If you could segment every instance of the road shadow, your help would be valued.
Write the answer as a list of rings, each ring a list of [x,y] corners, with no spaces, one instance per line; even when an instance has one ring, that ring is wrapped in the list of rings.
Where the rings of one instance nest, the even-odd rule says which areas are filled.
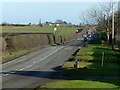
[[[120,86],[120,77],[118,77],[112,78],[114,77],[107,78],[103,76],[104,77],[95,76],[93,76],[97,74],[96,73],[99,75],[101,73],[102,69],[100,71],[100,69],[98,70],[97,68],[93,69],[85,67],[83,68],[79,68],[77,71],[74,69],[65,70],[61,68],[63,66],[59,66],[52,68],[54,70],[49,71],[13,71],[5,72],[1,72],[1,74],[5,74],[18,75],[23,76],[34,77],[46,79],[57,80],[82,80],[97,81],[107,83],[113,84],[119,86]],[[107,75],[109,73],[107,72],[103,74]],[[94,67],[94,64],[90,66],[90,67]],[[89,78],[88,76],[87,73],[88,74],[90,74]],[[120,73],[119,74],[120,76]]]
[[[64,44],[57,45],[60,46],[77,46],[78,47],[87,45],[90,41],[91,40],[89,40],[85,42],[82,40],[74,40],[76,41],[71,41]]]

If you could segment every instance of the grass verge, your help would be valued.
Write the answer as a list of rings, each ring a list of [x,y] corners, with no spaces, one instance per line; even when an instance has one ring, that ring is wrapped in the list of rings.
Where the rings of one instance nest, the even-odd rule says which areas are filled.
[[[88,47],[82,47],[78,53],[77,53],[75,58],[79,60],[80,61],[88,61],[101,62],[103,51],[104,53],[104,62],[110,63],[108,62],[112,63],[110,62],[116,63],[116,62],[120,63],[120,60],[118,56],[120,55],[120,52],[112,50],[109,46],[105,46],[98,44],[89,44]]]
[[[63,65],[63,69],[66,71],[65,76],[70,77],[78,78],[83,77],[88,77],[97,76],[102,77],[106,76],[111,77],[113,76],[116,77],[120,76],[120,71],[119,73],[120,68],[119,64],[111,63],[105,63],[103,67],[102,67],[101,63],[97,63],[85,62],[80,62],[78,63],[79,67],[77,71],[75,71],[75,69],[73,67],[74,62],[67,62]]]
[[[4,63],[16,58],[25,54],[29,52],[28,50],[19,50],[21,51],[16,51],[12,52],[12,54],[9,53],[3,54],[2,59],[2,63]]]
[[[116,88],[116,89],[120,87],[117,85],[119,82],[120,84],[120,82],[109,81],[109,83],[97,81],[83,80],[63,80],[65,81],[60,81],[49,83],[41,87],[42,88]],[[115,84],[116,83],[116,86]]]
[[[49,46],[40,47],[42,46],[38,47],[32,49],[26,50],[12,51],[11,53],[9,52],[6,53],[2,55],[2,63],[4,63],[10,61],[19,57],[25,55],[29,53],[40,49],[46,47],[50,46],[48,45]]]

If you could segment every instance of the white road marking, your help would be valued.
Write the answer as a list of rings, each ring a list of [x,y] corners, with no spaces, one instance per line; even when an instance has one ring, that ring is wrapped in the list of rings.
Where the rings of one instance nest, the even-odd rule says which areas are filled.
[[[72,48],[71,47],[67,47],[67,48],[64,49],[66,50],[71,50]]]
[[[49,55],[41,59],[40,57],[40,61],[41,61],[47,58],[51,55],[58,51],[59,50],[65,47],[63,45],[62,47],[49,54]],[[19,69],[19,71],[26,69],[34,65],[30,65],[28,66],[24,67],[26,68]],[[34,62],[32,63],[36,63],[38,62]]]
[[[2,67],[2,65],[6,65],[14,62],[18,63],[26,60],[19,60],[13,59],[15,60],[12,60],[1,65]],[[22,56],[17,59],[20,59],[26,57],[26,55],[24,56]],[[29,56],[31,53],[28,53]]]
[[[33,65],[28,65],[30,66],[25,67],[25,69],[31,67]]]
[[[62,47],[49,54],[49,55],[45,57],[40,60],[41,61],[47,58],[61,49],[65,47],[63,45]]]
[[[10,74],[5,74],[6,76]]]
[[[30,66],[27,66],[18,70],[19,71],[21,71],[28,68],[32,66],[33,65],[28,65]]]
[[[49,55],[41,59],[40,57],[40,61],[41,61],[47,58],[61,49],[65,47],[63,45],[62,47],[49,54]],[[25,69],[30,68],[32,66],[33,66],[33,64],[28,66],[25,66],[25,67],[18,70],[18,69],[15,70],[21,71]],[[5,74],[5,76],[9,75],[10,74]],[[32,63],[37,63],[38,62],[34,62]],[[14,73],[16,72],[12,72],[10,73]]]
[[[25,60],[16,61],[16,60],[17,59],[13,60],[12,60],[1,65],[7,65],[7,64],[17,61],[15,62],[17,63]],[[20,57],[20,58],[24,58],[22,57],[24,56]]]
[[[22,68],[17,71],[21,71],[25,68]]]
[[[14,73],[16,72],[12,72],[10,73]]]

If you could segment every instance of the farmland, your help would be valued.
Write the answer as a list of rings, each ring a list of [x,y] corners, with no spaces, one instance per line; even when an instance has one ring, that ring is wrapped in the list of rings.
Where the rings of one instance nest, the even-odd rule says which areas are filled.
[[[54,33],[54,27],[44,26],[43,27],[37,26],[2,26],[2,31],[3,35],[5,33]],[[73,33],[75,33],[75,30],[79,28],[80,27],[68,27],[62,26],[64,27],[60,26],[62,27],[57,27],[56,35],[67,35]]]

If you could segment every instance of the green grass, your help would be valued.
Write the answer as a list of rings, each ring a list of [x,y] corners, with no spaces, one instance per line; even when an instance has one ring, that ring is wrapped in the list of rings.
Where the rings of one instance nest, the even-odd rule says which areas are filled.
[[[87,61],[101,62],[102,54],[104,51],[104,62],[111,62],[109,63],[114,62],[120,62],[119,58],[115,55],[120,55],[120,52],[112,50],[109,46],[105,46],[96,44],[89,44],[88,47],[82,47],[78,53],[76,55],[76,59],[84,61],[82,60]]]
[[[116,64],[110,63],[104,63],[104,65],[102,68],[101,63],[97,63],[85,62],[78,62],[79,67],[77,71],[76,72],[73,66],[74,62],[66,62],[63,66],[63,68],[66,72],[65,76],[70,77],[77,77],[75,78],[83,77],[87,77],[98,76],[102,77],[100,76],[118,76],[116,77],[120,76],[119,69],[120,71],[120,67],[119,64],[114,63]],[[73,73],[75,74],[72,74]]]
[[[52,28],[52,27],[47,28],[49,27],[42,27],[34,26],[36,27],[30,26],[2,26],[2,32],[5,33],[42,33],[40,32],[45,33],[53,33]]]
[[[73,69],[73,66],[74,62],[68,62],[64,63],[65,64],[61,67],[66,70]],[[92,65],[92,63],[86,62],[78,62],[79,66],[79,68],[83,68],[87,66]]]
[[[54,27],[45,26],[41,27],[37,26],[2,26],[2,31],[3,35],[5,33],[54,33],[53,29],[54,31]],[[69,35],[67,34],[75,33],[75,30],[79,28],[80,27],[57,27],[56,35]]]
[[[112,50],[109,46],[105,46],[98,44],[89,44],[88,47],[82,47],[76,55],[75,58],[81,61],[86,61],[84,62],[79,62],[79,65],[80,67],[76,75],[76,77],[83,76],[119,76],[120,74],[119,72],[120,68],[119,70],[120,66],[119,68],[120,57],[119,59],[118,56],[115,55],[120,55],[120,52]],[[68,70],[68,75],[67,73],[68,77],[73,70],[74,72],[73,66],[74,62],[68,62],[64,64],[63,68],[64,68]],[[104,67],[101,67],[102,55],[103,51],[104,53],[104,57],[103,61],[104,63]],[[72,67],[71,70],[68,68]],[[89,61],[91,62],[88,62]]]
[[[56,30],[56,35],[68,35],[72,33],[75,33],[76,29],[78,29],[78,27],[58,27],[57,32]]]
[[[40,46],[35,48],[23,50],[16,51],[12,51],[10,55],[10,51],[3,54],[2,57],[2,63],[4,63],[12,60],[19,57],[31,52],[32,52],[45,47],[48,47],[49,45],[48,46],[40,47]]]
[[[28,50],[18,50],[20,51],[15,51],[11,53],[13,54],[7,53],[2,56],[2,63],[4,63],[16,58],[21,56],[29,52]]]
[[[111,83],[103,82],[96,81],[82,80],[63,80],[65,81],[61,81],[53,82],[49,83],[41,87],[42,88],[119,88],[119,86],[117,84],[120,83],[120,82],[116,82],[118,83],[115,85],[112,81],[108,81]]]

